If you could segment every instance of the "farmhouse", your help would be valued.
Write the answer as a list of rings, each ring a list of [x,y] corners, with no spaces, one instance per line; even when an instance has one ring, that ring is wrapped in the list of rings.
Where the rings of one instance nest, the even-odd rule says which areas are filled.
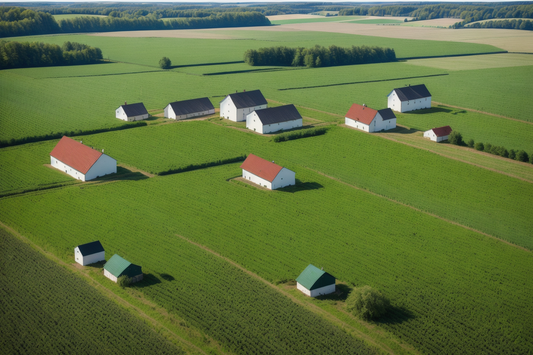
[[[246,120],[246,116],[254,111],[267,108],[267,101],[259,90],[255,90],[253,91],[245,91],[240,93],[230,94],[223,100],[220,103],[220,117],[222,117],[237,122]]]
[[[105,251],[103,247],[99,241],[96,241],[80,245],[74,248],[75,261],[83,266],[98,262],[99,261],[105,260]]]
[[[318,268],[311,264],[306,267],[306,268],[298,277],[296,280],[297,282],[297,289],[299,290],[308,296],[313,297],[329,294],[335,292],[335,277]]]
[[[114,254],[104,266],[104,276],[105,276],[115,282],[116,282],[120,276],[126,275],[131,279],[131,283],[137,282],[143,279],[143,275],[141,267],[137,265],[133,264],[119,256],[120,255]]]
[[[294,105],[291,104],[282,106],[262,109],[260,110],[254,111],[246,116],[246,127],[251,130],[264,134],[301,127],[303,125],[301,116]]]
[[[295,172],[263,159],[252,154],[250,154],[242,164],[240,167],[242,168],[242,177],[259,185],[267,188],[271,190],[293,185],[295,184]]]
[[[81,181],[86,181],[94,179],[98,177],[117,172],[116,160],[73,139],[63,136],[62,138],[54,148],[50,154],[51,162],[52,167],[62,171]]]
[[[374,132],[396,128],[396,117],[390,108],[379,110],[372,109],[363,104],[363,105],[356,104],[354,103],[345,116],[345,125],[352,127],[368,132]]]
[[[431,95],[424,84],[411,86],[394,89],[388,96],[388,107],[395,111],[404,112],[422,109],[431,108]]]
[[[125,104],[116,109],[116,118],[126,121],[134,121],[148,119],[149,115],[143,103],[128,104],[126,102]]]
[[[424,132],[424,137],[436,142],[439,142],[447,140],[449,135],[452,131],[452,128],[449,126],[442,126],[444,127],[433,128],[429,130]]]
[[[207,97],[194,99],[179,101],[171,103],[166,106],[164,110],[164,117],[178,120],[207,115],[215,113],[215,109],[210,100]]]

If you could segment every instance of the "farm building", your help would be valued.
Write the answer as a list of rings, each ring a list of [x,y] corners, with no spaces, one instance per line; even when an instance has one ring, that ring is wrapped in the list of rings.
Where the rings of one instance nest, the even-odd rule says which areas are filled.
[[[308,296],[313,297],[329,294],[335,292],[335,277],[311,264],[306,267],[306,268],[298,277],[296,280],[297,282],[297,289],[299,290]]]
[[[431,95],[424,84],[410,86],[393,89],[388,96],[388,107],[395,111],[404,112],[422,109],[431,108]]]
[[[295,172],[280,166],[272,162],[263,159],[252,154],[251,153],[241,165],[243,178],[271,190],[293,185],[295,184]]]
[[[345,125],[368,132],[374,132],[396,128],[396,117],[390,108],[379,110],[372,109],[363,104],[363,105],[356,104],[354,103],[345,116]]]
[[[215,113],[215,109],[210,100],[206,97],[200,98],[174,102],[167,105],[164,110],[164,117],[178,120],[207,115]]]
[[[246,127],[251,130],[264,134],[301,127],[303,126],[302,118],[295,106],[291,104],[282,106],[262,109],[260,110],[254,111],[246,116]]]
[[[447,140],[449,135],[452,131],[452,128],[449,126],[442,126],[444,127],[433,128],[429,130],[424,132],[424,137],[436,142],[439,142]]]
[[[267,108],[267,102],[260,90],[255,90],[253,91],[246,91],[228,95],[225,99],[220,102],[220,117],[222,117],[236,122],[241,121],[245,121],[247,115],[255,111]]]
[[[116,118],[126,121],[134,121],[148,119],[149,115],[143,103],[128,104],[126,102],[125,104],[116,109]]]
[[[117,172],[117,165],[116,160],[103,153],[86,146],[79,142],[65,136],[64,135],[54,148],[50,154],[51,162],[52,167],[62,171],[81,181],[86,181]]]
[[[80,245],[74,248],[75,261],[83,266],[95,263],[99,261],[105,260],[105,251],[103,247],[99,241],[96,241]]]
[[[143,279],[143,275],[141,266],[133,264],[119,256],[120,255],[114,254],[104,266],[104,276],[105,276],[115,282],[116,282],[120,276],[126,275],[131,279],[131,283],[137,282]]]

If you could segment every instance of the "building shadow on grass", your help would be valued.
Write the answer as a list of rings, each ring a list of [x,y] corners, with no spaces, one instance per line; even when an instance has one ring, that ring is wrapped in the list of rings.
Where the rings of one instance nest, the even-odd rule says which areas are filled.
[[[324,187],[320,184],[316,182],[303,182],[296,178],[295,185],[289,186],[275,190],[277,191],[293,193],[304,191],[312,190],[316,190]]]
[[[103,260],[101,261],[87,265],[84,266],[87,267],[94,269],[103,269],[104,266],[106,262],[107,261]]]
[[[391,306],[387,313],[381,317],[373,320],[376,324],[390,324],[388,325],[396,324],[400,324],[411,319],[415,318],[414,314],[406,308],[402,307]]]
[[[134,181],[148,179],[149,177],[145,175],[140,172],[134,172],[126,168],[119,166],[117,166],[117,173],[108,175],[95,179],[95,181],[103,181],[101,182],[108,181],[128,180],[132,180]]]
[[[391,133],[408,134],[412,134],[418,132],[419,132],[419,130],[412,128],[405,127],[401,126],[397,126],[396,128],[390,130],[384,131],[381,132],[384,133]]]
[[[454,113],[455,109],[443,106],[435,106],[437,107],[433,107],[426,109],[422,109],[411,111],[405,112],[405,114],[421,115],[425,114],[440,113]]]
[[[352,290],[353,288],[345,284],[336,284],[336,291],[333,293],[321,296],[317,296],[316,299],[321,300],[322,300],[345,301]]]
[[[175,279],[172,275],[165,273],[160,273],[159,275],[166,281],[174,281]]]
[[[154,275],[149,273],[143,273],[143,280],[142,280],[131,285],[131,287],[136,288],[143,288],[152,286],[161,283],[161,280]]]

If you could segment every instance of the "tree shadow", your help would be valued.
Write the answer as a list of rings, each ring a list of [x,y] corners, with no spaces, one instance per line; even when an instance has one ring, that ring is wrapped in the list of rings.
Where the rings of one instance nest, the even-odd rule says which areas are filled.
[[[352,290],[353,288],[345,284],[336,284],[336,291],[333,293],[316,297],[316,299],[321,300],[322,300],[345,301]]]
[[[378,318],[373,320],[376,324],[400,324],[411,319],[416,318],[412,312],[404,307],[399,307],[391,305],[389,309],[386,314]]]
[[[275,190],[278,191],[292,193],[300,192],[301,191],[316,190],[324,187],[320,184],[316,182],[303,182],[298,179],[296,179],[296,181],[295,185],[293,185],[277,189]]]
[[[160,273],[159,275],[166,281],[174,281],[175,279],[172,275],[165,273]]]
[[[235,64],[244,63],[244,61],[240,60],[242,61],[219,62],[215,63],[202,63],[196,64],[178,65],[170,66],[169,69],[183,68],[190,67],[209,66],[220,65]]]
[[[140,281],[132,284],[130,287],[137,288],[143,288],[152,286],[161,283],[161,279],[160,281],[155,275],[148,273],[143,273],[143,279]]]

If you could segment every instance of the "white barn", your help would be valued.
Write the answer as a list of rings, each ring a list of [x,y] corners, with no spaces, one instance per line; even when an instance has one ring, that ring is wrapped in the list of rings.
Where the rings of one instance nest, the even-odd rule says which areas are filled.
[[[119,277],[125,275],[131,279],[131,283],[137,282],[143,279],[143,275],[141,266],[135,265],[116,254],[114,254],[104,266],[104,276],[116,283]]]
[[[95,263],[100,261],[105,260],[105,251],[103,247],[99,241],[95,241],[93,242],[79,245],[74,248],[74,254],[76,262],[83,266]]]
[[[449,126],[442,126],[444,127],[433,128],[429,130],[424,132],[424,137],[436,142],[440,142],[443,141],[448,140],[449,135],[452,131],[452,128]]]
[[[297,282],[297,289],[304,293],[306,295],[312,297],[329,294],[335,292],[336,289],[335,284],[336,280],[333,276],[326,272],[316,267],[311,264],[309,264],[306,269],[302,272],[296,280]]]
[[[398,112],[405,112],[422,109],[431,108],[431,95],[424,84],[393,89],[388,96],[388,108]]]
[[[116,160],[73,139],[63,136],[62,138],[54,148],[50,154],[51,166],[66,173],[75,178],[82,181],[88,181],[99,177],[117,172],[117,164]]]
[[[246,127],[251,130],[263,134],[302,127],[303,123],[303,119],[294,105],[290,104],[271,108],[267,108],[255,111],[246,116]]]
[[[143,103],[128,104],[126,103],[116,109],[116,118],[126,121],[134,121],[148,119],[149,115]]]
[[[210,100],[207,97],[201,98],[179,101],[174,102],[167,105],[164,110],[164,117],[178,120],[185,119],[213,114],[215,113],[215,109]]]
[[[362,130],[366,132],[378,132],[384,130],[388,130],[396,128],[396,117],[390,108],[379,110],[372,109],[363,104],[363,105],[356,104],[354,103],[345,116],[345,123],[347,126]]]
[[[225,99],[220,102],[220,117],[222,117],[237,122],[246,120],[246,116],[254,111],[255,111],[267,108],[267,101],[259,90],[255,90],[253,91],[248,91],[227,95]]]
[[[242,176],[243,178],[261,186],[272,190],[288,186],[295,185],[295,172],[280,166],[272,162],[263,159],[250,153],[241,166],[242,170]]]

